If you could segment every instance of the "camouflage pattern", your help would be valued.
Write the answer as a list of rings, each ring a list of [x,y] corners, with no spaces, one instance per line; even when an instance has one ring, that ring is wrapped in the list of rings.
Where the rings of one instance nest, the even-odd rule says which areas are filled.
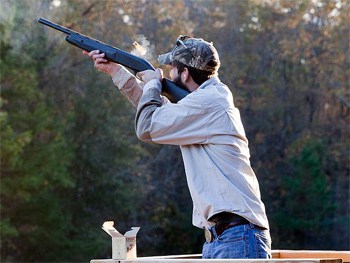
[[[205,71],[216,73],[220,65],[219,55],[213,44],[206,41],[200,38],[189,38],[181,42],[184,44],[181,44],[178,40],[172,51],[168,53],[160,55],[158,59],[160,64],[169,64],[175,60],[180,62],[188,66]],[[217,66],[209,66],[208,63],[212,60],[218,61]]]

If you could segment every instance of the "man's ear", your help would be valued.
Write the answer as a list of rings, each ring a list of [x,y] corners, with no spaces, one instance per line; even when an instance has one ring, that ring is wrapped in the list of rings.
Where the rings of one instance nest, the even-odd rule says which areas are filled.
[[[189,78],[190,74],[189,76],[189,71],[187,67],[185,67],[182,73],[182,80],[183,82],[187,82]]]

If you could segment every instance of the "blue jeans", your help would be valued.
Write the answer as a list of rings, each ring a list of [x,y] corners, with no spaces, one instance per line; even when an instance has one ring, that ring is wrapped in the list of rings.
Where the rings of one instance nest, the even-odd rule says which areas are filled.
[[[271,241],[270,234],[268,230],[262,230],[257,228],[252,224],[247,224],[230,228],[226,230],[219,236],[216,234],[214,226],[211,229],[214,235],[214,239],[211,243],[206,242],[203,246],[202,257],[207,259],[232,258],[264,258],[266,259],[271,258]]]

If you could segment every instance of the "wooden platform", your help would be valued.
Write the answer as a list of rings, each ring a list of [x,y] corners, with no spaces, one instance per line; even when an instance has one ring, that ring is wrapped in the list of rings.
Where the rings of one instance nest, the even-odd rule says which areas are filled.
[[[339,263],[346,262],[350,263],[350,251],[321,251],[299,250],[273,250],[272,253],[273,258],[271,259],[201,259],[201,254],[187,255],[160,256],[148,257],[139,257],[135,259],[129,260],[98,259],[94,259],[89,262],[92,263],[148,263],[152,262],[173,263],[175,262],[180,263],[194,263],[198,262],[205,263],[219,263],[223,262],[232,263],[240,262],[247,263],[274,263],[272,262],[287,263],[299,262],[306,263]]]

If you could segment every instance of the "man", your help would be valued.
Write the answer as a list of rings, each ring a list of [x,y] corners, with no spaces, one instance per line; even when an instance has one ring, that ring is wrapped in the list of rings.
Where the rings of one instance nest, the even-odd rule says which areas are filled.
[[[248,142],[241,120],[239,110],[235,108],[230,90],[218,79],[218,70],[220,66],[219,55],[213,45],[201,39],[180,36],[171,52],[159,56],[159,63],[170,65],[170,78],[178,85],[188,90],[191,93],[177,103],[170,103],[165,97],[161,96],[163,72],[159,69],[140,72],[138,76],[142,82],[129,73],[120,65],[109,62],[97,51],[91,51],[88,55],[94,59],[96,68],[112,76],[114,83],[137,109],[135,120],[135,127],[138,138],[143,141],[164,144],[179,145],[182,153],[188,185],[193,202],[193,225],[205,229],[206,242],[203,247],[203,258],[271,258],[271,243],[268,220],[265,212],[265,208],[260,196],[259,184],[250,164]]]

